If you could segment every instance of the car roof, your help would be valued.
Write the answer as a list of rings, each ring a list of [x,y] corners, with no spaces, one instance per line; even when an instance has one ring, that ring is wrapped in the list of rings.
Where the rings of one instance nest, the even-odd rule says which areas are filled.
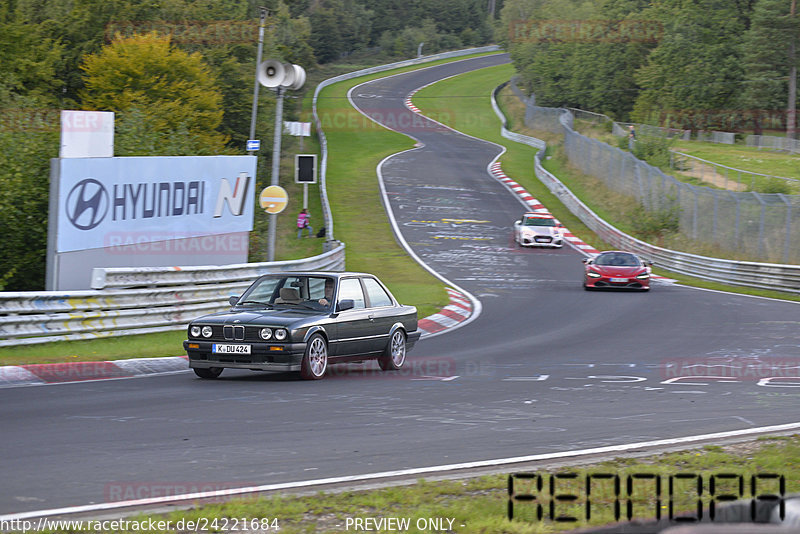
[[[377,278],[377,276],[370,273],[343,271],[282,271],[278,272],[265,273],[260,276],[309,276],[324,277],[341,278],[351,276],[367,276]]]
[[[544,218],[553,219],[554,217],[553,215],[548,213],[544,213],[526,212],[523,216],[527,218]]]

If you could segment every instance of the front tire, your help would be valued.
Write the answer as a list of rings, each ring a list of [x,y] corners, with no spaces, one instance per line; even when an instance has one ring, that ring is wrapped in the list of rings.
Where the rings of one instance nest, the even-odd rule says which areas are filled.
[[[399,370],[404,364],[406,357],[406,335],[402,330],[398,329],[393,333],[383,354],[378,360],[380,368],[385,371],[394,370]]]
[[[223,368],[219,367],[212,367],[208,368],[192,368],[197,376],[204,379],[215,379],[219,377],[223,370]]]
[[[323,378],[327,369],[328,357],[328,347],[322,335],[318,334],[314,334],[308,341],[301,365],[301,378],[308,380],[318,380]]]

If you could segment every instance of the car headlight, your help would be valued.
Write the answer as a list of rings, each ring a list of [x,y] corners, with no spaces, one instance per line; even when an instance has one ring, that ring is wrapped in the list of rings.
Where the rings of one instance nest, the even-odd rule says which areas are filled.
[[[272,338],[273,333],[272,329],[268,328],[262,328],[259,333],[261,338],[265,340],[268,340]]]
[[[592,278],[600,278],[602,275],[596,272],[592,271],[587,271],[586,275]]]
[[[212,327],[208,326],[203,326],[201,332],[203,337],[208,338],[212,337]]]
[[[275,337],[276,340],[281,341],[285,340],[287,338],[288,334],[287,330],[283,329],[276,329],[274,333]]]
[[[650,275],[649,273],[645,272],[636,276],[637,279],[643,279],[641,280],[649,279]]]
[[[190,335],[193,337],[200,337],[201,333],[201,328],[198,326],[191,326],[190,329]]]

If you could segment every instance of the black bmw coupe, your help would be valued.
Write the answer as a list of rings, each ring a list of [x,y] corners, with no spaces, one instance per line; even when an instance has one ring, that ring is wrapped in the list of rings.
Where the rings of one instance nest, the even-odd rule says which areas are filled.
[[[304,379],[322,379],[330,363],[377,359],[382,370],[398,370],[404,365],[407,353],[420,337],[416,307],[399,304],[386,287],[372,274],[346,272],[287,272],[261,276],[240,296],[230,296],[231,310],[200,317],[190,323],[184,347],[189,357],[189,365],[200,378],[216,379],[225,368],[249,369],[257,371],[299,371]]]

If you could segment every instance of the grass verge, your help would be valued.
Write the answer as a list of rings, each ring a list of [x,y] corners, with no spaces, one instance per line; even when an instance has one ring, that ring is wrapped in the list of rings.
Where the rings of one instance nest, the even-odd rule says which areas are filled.
[[[677,140],[674,144],[673,148],[678,151],[722,165],[751,172],[769,175],[800,179],[800,156],[783,152],[776,152],[738,144],[730,145],[715,143]],[[732,180],[737,179],[732,176]]]
[[[572,530],[579,527],[605,525],[615,521],[614,502],[621,502],[620,520],[627,519],[627,477],[635,475],[651,476],[647,479],[637,476],[631,501],[631,518],[644,521],[653,518],[657,509],[667,518],[672,504],[675,514],[695,512],[699,500],[706,512],[711,501],[710,478],[725,474],[735,478],[717,478],[716,494],[734,494],[750,499],[750,477],[759,476],[758,495],[779,494],[779,481],[766,475],[784,476],[787,494],[800,491],[800,436],[771,437],[725,446],[711,446],[635,459],[620,458],[595,464],[548,469],[525,470],[544,477],[544,488],[540,491],[527,481],[515,479],[515,493],[536,494],[544,507],[542,520],[536,516],[536,503],[517,501],[514,507],[514,520],[508,520],[508,475],[516,471],[510,470],[503,474],[443,481],[419,481],[415,484],[363,491],[323,492],[301,496],[285,495],[235,500],[151,518],[171,521],[174,526],[180,521],[238,521],[274,519],[284,534],[305,533],[330,533],[354,530],[355,520],[391,518],[408,521],[409,527],[405,532],[432,532],[431,520],[440,519],[445,531],[462,534],[481,533],[545,533]],[[576,473],[577,480],[557,479],[559,493],[577,495],[579,499],[569,504],[557,502],[556,515],[576,517],[576,522],[554,521],[549,518],[547,486],[550,475]],[[619,476],[622,486],[617,498],[612,482],[595,479],[591,488],[591,517],[586,521],[586,475],[609,474]],[[656,499],[654,476],[659,476],[662,484],[660,501]],[[676,486],[671,494],[667,489],[671,475]],[[743,477],[745,491],[738,490],[738,476]],[[702,484],[702,496],[696,490],[698,479]],[[147,516],[137,516],[128,519],[145,521]],[[690,473],[691,478],[677,478]]]

